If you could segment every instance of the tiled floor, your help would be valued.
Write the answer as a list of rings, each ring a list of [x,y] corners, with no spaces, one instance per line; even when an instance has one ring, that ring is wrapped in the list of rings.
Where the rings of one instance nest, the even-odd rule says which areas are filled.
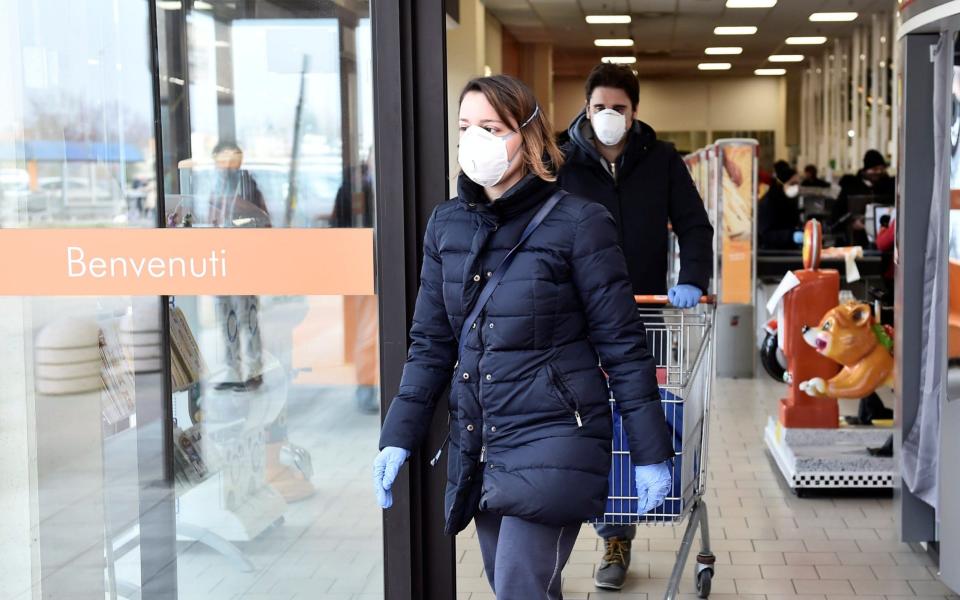
[[[798,498],[782,485],[766,453],[761,431],[768,415],[776,411],[776,398],[783,388],[770,379],[718,381],[715,389],[709,458],[708,502],[713,549],[718,559],[711,598],[718,600],[737,598],[745,600],[813,600],[931,598],[959,598],[937,581],[936,568],[929,558],[908,545],[897,542],[892,499],[881,497],[833,498]],[[645,527],[638,532],[629,581],[621,593],[598,592],[593,585],[594,568],[601,554],[599,540],[590,529],[584,528],[564,575],[565,600],[655,600],[663,597],[683,527]],[[483,575],[482,562],[473,532],[467,531],[458,541],[459,555],[458,600],[495,600]],[[695,598],[692,567],[687,569],[681,590],[684,598]],[[844,406],[845,412],[853,412],[856,406]]]

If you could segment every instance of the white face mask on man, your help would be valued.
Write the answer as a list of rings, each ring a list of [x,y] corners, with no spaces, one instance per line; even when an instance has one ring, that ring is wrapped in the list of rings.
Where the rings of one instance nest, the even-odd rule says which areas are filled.
[[[519,131],[514,131],[504,136],[499,137],[476,125],[468,126],[460,138],[458,152],[458,163],[466,176],[482,187],[491,187],[496,185],[501,181],[515,158],[522,151],[520,146],[512,158],[508,156],[507,140]],[[538,105],[534,112],[525,122],[520,125],[520,130],[531,122],[540,110]]]
[[[799,184],[789,184],[784,187],[784,192],[787,197],[792,199],[799,197],[800,188]]]
[[[613,109],[606,109],[595,113],[591,117],[591,123],[595,134],[598,140],[603,144],[607,146],[613,146],[618,144],[623,139],[627,130],[625,116]]]

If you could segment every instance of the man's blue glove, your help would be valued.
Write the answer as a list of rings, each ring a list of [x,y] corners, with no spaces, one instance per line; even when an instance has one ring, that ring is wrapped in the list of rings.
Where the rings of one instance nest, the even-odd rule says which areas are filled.
[[[669,289],[668,296],[670,302],[674,307],[684,309],[693,307],[697,305],[702,295],[702,291],[695,286],[687,284],[681,284]]]
[[[386,447],[379,453],[374,462],[373,476],[374,487],[378,502],[383,509],[391,508],[393,502],[391,488],[403,463],[410,457],[411,452],[405,449],[394,447]]]
[[[793,233],[793,242],[798,246],[803,244],[803,241],[804,235],[802,231],[797,231]]]
[[[635,479],[638,496],[638,514],[643,515],[663,504],[672,487],[672,460],[668,460],[662,463],[635,467]]]

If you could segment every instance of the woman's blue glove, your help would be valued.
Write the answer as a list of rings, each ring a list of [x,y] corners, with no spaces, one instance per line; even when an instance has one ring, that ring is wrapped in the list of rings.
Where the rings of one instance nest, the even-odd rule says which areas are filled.
[[[669,289],[668,296],[670,302],[674,307],[684,309],[693,307],[697,305],[702,295],[702,291],[695,286],[687,284],[681,284]]]
[[[797,245],[803,245],[804,233],[801,231],[795,231],[793,234],[793,242]]]
[[[411,452],[405,449],[394,447],[386,447],[379,453],[374,462],[373,476],[374,482],[374,487],[378,502],[383,509],[391,508],[393,502],[391,488],[403,463],[410,457]]]
[[[635,467],[635,478],[638,496],[638,514],[643,515],[663,504],[672,487],[672,460],[668,460],[662,463]]]

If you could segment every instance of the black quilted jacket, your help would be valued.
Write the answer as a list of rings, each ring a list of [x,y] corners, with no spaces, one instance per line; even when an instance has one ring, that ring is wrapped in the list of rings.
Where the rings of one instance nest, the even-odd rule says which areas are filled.
[[[529,175],[495,203],[488,203],[480,187],[461,175],[458,197],[437,207],[426,228],[420,290],[410,333],[411,344],[399,391],[385,418],[379,445],[414,449],[422,443],[438,398],[450,383],[450,427],[445,530],[452,535],[462,530],[479,509],[550,525],[572,524],[602,514],[608,489],[611,445],[611,423],[608,386],[598,364],[601,359],[625,421],[633,460],[640,465],[658,463],[674,456],[670,435],[660,404],[655,369],[636,310],[614,220],[603,206],[574,195],[565,196],[527,241],[466,339],[463,357],[456,357],[461,326],[484,282],[515,243],[541,204],[558,188],[553,184]]]
[[[657,139],[655,131],[644,123],[636,120],[630,132],[625,150],[611,172],[593,142],[593,131],[582,112],[568,130],[570,142],[563,148],[566,160],[559,174],[559,183],[564,189],[601,203],[614,215],[625,254],[632,286],[635,294],[664,294],[667,286],[668,222],[679,239],[680,253],[679,284],[692,284],[703,291],[708,291],[713,267],[713,230],[702,201],[681,156],[671,144]]]

